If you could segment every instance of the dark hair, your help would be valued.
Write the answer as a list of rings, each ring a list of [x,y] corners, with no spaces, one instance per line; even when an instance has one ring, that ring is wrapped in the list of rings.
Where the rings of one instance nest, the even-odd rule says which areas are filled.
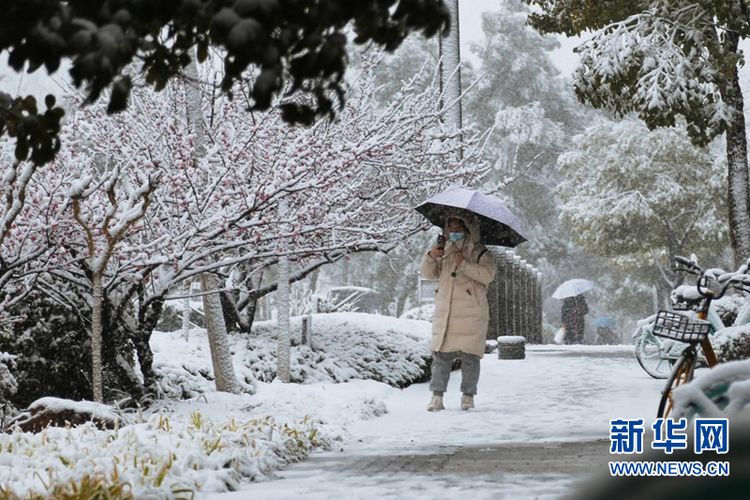
[[[451,221],[458,221],[466,233],[470,232],[468,227],[464,220],[460,218],[456,217],[449,217],[447,220],[447,225],[450,225]]]

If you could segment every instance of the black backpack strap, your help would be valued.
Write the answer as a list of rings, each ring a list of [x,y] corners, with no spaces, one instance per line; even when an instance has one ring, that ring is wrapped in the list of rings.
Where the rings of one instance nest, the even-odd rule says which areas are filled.
[[[482,257],[488,250],[485,247],[480,253],[477,259],[477,264],[478,264]]]

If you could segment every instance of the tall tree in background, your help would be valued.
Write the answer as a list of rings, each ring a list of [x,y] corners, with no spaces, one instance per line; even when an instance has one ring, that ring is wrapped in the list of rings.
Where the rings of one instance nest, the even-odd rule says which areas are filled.
[[[211,273],[202,273],[200,277],[205,322],[211,355],[216,387],[217,391],[236,393],[240,393],[240,387],[235,373],[227,335],[227,328],[222,311],[222,306],[216,285],[217,281]],[[186,107],[188,131],[193,137],[195,152],[193,161],[197,164],[205,160],[207,147],[206,134],[203,112],[203,102],[197,65],[196,61],[191,61],[186,70],[186,76],[188,80],[186,84]],[[210,178],[206,178],[205,182],[210,182]]]
[[[464,111],[467,123],[480,129],[492,129],[492,140],[488,143],[487,158],[495,165],[488,179],[492,188],[499,188],[498,196],[521,218],[530,234],[529,242],[519,248],[518,252],[531,261],[544,273],[546,286],[554,287],[556,283],[575,276],[569,275],[587,268],[593,260],[572,243],[570,233],[559,221],[559,200],[556,195],[556,187],[564,178],[556,166],[557,155],[565,151],[570,137],[582,130],[586,109],[576,103],[572,90],[552,61],[553,51],[560,45],[554,36],[542,36],[526,24],[530,9],[519,0],[505,0],[501,10],[482,14],[483,40],[471,44],[471,49],[479,59],[480,65],[474,73],[479,82],[466,94]]]
[[[672,271],[675,256],[687,253],[719,254],[728,242],[728,226],[724,221],[725,205],[722,193],[725,181],[725,164],[704,148],[693,146],[683,128],[670,127],[651,132],[641,123],[632,119],[616,123],[603,120],[573,139],[573,149],[559,157],[559,164],[567,180],[558,187],[563,203],[561,217],[572,228],[575,241],[594,254],[604,257],[627,271],[642,268],[650,268],[651,283],[657,286],[663,298],[685,277]]]
[[[706,145],[715,137],[725,133],[728,174],[727,183],[730,239],[736,266],[750,257],[750,192],[743,96],[737,70],[744,60],[738,44],[750,34],[750,16],[745,0],[642,0],[638,1],[614,0],[602,3],[579,0],[525,0],[541,8],[541,12],[530,15],[530,23],[542,33],[563,33],[572,37],[588,30],[598,31],[594,37],[579,48],[581,64],[574,77],[576,92],[580,100],[595,107],[610,110],[621,116],[633,112],[637,113],[650,129],[675,125],[680,117],[686,121],[688,134],[695,144]]]

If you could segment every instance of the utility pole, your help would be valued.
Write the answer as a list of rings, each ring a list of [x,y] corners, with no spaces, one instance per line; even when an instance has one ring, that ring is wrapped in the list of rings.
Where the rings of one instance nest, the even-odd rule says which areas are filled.
[[[440,69],[440,88],[442,96],[441,108],[449,107],[444,114],[444,123],[451,127],[460,129],[462,125],[462,108],[459,100],[461,95],[460,54],[459,9],[459,0],[446,0],[446,5],[450,13],[451,21],[450,32],[440,34],[439,41]]]

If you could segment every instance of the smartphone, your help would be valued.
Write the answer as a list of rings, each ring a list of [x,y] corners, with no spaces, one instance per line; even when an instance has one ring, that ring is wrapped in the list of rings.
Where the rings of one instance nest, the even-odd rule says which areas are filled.
[[[437,244],[439,249],[444,251],[445,250],[445,246],[446,240],[445,236],[441,234],[437,238]]]

